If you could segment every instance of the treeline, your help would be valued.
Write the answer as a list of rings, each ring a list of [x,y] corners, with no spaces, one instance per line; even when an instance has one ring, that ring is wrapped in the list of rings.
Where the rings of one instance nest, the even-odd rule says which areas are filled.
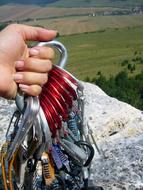
[[[112,76],[108,79],[100,72],[98,73],[98,77],[91,79],[88,77],[86,77],[85,81],[93,83],[97,85],[102,89],[110,96],[114,97],[120,100],[128,103],[139,109],[143,110],[143,71],[135,76],[129,77],[128,73],[126,71],[122,71],[115,76],[114,77]]]
[[[0,31],[5,28],[8,24],[9,23],[0,23]]]
[[[53,3],[59,0],[41,0],[43,1],[39,0],[1,0],[0,3],[0,5],[9,4],[9,3],[12,4],[35,4],[42,5],[46,5],[50,3]]]

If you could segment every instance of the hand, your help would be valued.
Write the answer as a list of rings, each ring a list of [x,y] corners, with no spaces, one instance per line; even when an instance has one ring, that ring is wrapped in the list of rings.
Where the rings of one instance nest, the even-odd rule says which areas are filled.
[[[45,82],[43,81],[38,74],[40,72],[45,73],[49,68],[47,70],[39,71],[39,68],[35,67],[32,63],[32,59],[47,59],[47,57],[45,57],[45,53],[47,50],[38,47],[36,48],[39,48],[39,57],[29,57],[29,50],[26,44],[26,41],[46,41],[51,40],[56,37],[57,33],[56,31],[43,29],[43,28],[27,26],[23,25],[13,24],[7,27],[3,30],[1,31],[0,36],[0,96],[7,98],[15,98],[17,91],[17,86],[16,82],[18,82],[18,77],[16,77],[16,68],[18,71],[18,60],[24,60],[24,63],[23,68],[19,74],[21,73],[23,77],[24,78],[19,79],[20,87],[24,89],[25,88],[20,85],[30,85],[29,89],[27,89],[27,93],[30,93],[30,90],[35,89],[33,85],[36,84],[42,85]],[[39,79],[36,81],[30,76],[33,76],[34,72],[37,72],[35,77],[39,76]],[[30,55],[32,55],[32,48],[30,51]],[[43,77],[46,83],[47,79]],[[45,60],[41,60],[40,63],[44,61],[45,63]],[[40,70],[41,68],[43,69],[44,68],[40,66]],[[38,91],[38,89],[36,93],[34,92],[35,95]],[[32,70],[35,68],[37,70]],[[49,61],[49,56],[48,59]]]
[[[48,47],[37,47],[39,46],[29,49],[29,57],[24,60],[17,61],[15,65],[16,67],[16,74],[14,75],[14,79],[16,83],[18,83],[19,88],[25,93],[30,95],[35,96],[39,95],[42,89],[42,87],[41,86],[45,84],[47,81],[48,77],[48,73],[49,71],[52,67],[52,61],[51,61],[54,57],[54,50]]]

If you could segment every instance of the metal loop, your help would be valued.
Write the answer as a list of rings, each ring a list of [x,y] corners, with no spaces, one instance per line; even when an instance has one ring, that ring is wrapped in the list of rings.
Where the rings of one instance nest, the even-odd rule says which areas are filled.
[[[45,46],[47,45],[53,47],[54,47],[59,51],[60,55],[60,59],[58,63],[58,65],[62,68],[64,68],[66,64],[68,56],[67,51],[67,50],[63,44],[58,41],[54,40],[53,41],[45,42],[41,42],[37,45],[39,46],[42,47],[40,46]],[[24,107],[24,96],[23,96],[19,94],[17,94],[15,99],[16,103],[17,106],[20,111],[22,111]]]
[[[80,141],[76,142],[76,145],[80,146],[78,147],[83,147],[81,146],[85,147],[84,146],[89,149],[89,152],[88,157],[85,163],[84,162],[84,167],[88,167],[86,166],[90,165],[91,162],[94,156],[94,147],[93,149],[92,145],[85,141]]]
[[[54,47],[59,51],[60,55],[60,59],[58,65],[62,68],[64,68],[66,64],[68,55],[67,56],[67,51],[64,45],[58,41],[54,40],[53,41],[45,42],[41,42],[37,45],[40,46],[44,46],[48,45],[49,46]]]

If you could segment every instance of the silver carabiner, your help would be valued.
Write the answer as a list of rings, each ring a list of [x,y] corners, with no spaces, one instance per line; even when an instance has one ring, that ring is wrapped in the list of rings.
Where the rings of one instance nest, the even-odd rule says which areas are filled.
[[[55,48],[59,51],[60,55],[60,57],[58,65],[59,67],[64,68],[67,62],[67,60],[68,56],[67,51],[64,45],[58,41],[54,40],[46,42],[41,42],[36,46],[50,46]],[[15,100],[17,106],[20,111],[22,111],[24,107],[24,96],[22,96],[19,94],[17,94]]]
[[[35,119],[36,118],[39,111],[40,107],[39,101],[37,97],[28,97],[26,100],[26,108],[24,112],[23,117],[20,124],[19,123],[19,127],[15,137],[9,148],[8,156],[7,156],[9,161],[12,157],[14,153],[18,148],[21,144],[25,138],[26,136],[33,124]]]
[[[53,41],[45,42],[41,42],[37,45],[40,46],[45,46],[47,45],[55,48],[59,51],[60,55],[60,57],[58,65],[60,67],[61,67],[63,70],[67,62],[68,56],[67,50],[64,45],[60,42],[56,40],[51,40]],[[83,91],[84,88],[82,83],[76,78],[72,75],[73,78],[77,81],[78,85],[78,89],[82,91]],[[67,71],[66,72],[70,75],[72,74]]]
[[[40,120],[41,126],[43,132],[45,144],[45,147],[47,150],[52,147],[52,141],[50,129],[44,113],[42,108],[41,106],[39,112],[38,116]]]
[[[41,42],[37,45],[40,46],[48,46],[46,45],[53,47],[54,47],[59,51],[60,55],[60,59],[58,65],[59,66],[62,68],[64,68],[66,64],[68,56],[67,51],[64,45],[58,41],[54,40],[53,41],[45,42]]]
[[[78,165],[83,166],[86,160],[87,160],[87,156],[88,156],[86,152],[85,153],[84,149],[81,148],[75,144],[65,139],[62,139],[60,142],[60,144],[62,147],[71,157],[72,158],[75,160]]]

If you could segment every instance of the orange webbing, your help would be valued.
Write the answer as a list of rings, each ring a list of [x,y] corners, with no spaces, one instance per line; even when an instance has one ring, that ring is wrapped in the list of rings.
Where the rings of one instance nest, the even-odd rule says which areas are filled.
[[[13,186],[12,175],[12,171],[13,163],[15,159],[17,152],[13,155],[12,159],[8,162],[8,174],[6,174],[6,167],[5,169],[6,165],[7,151],[8,144],[9,143],[5,142],[2,147],[1,152],[1,163],[2,173],[4,188],[4,190],[9,190],[7,189],[12,190],[13,190]]]
[[[42,166],[43,174],[46,185],[51,185],[52,183],[55,179],[55,171],[54,166],[51,159],[50,158],[48,154],[49,153],[43,152],[42,157],[44,157],[47,161],[47,163],[46,164],[42,164]]]
[[[5,143],[2,145],[1,152],[1,163],[2,173],[4,188],[6,190],[8,190],[7,179],[6,171],[5,166],[5,160],[7,152],[6,150],[8,145],[9,144]]]

